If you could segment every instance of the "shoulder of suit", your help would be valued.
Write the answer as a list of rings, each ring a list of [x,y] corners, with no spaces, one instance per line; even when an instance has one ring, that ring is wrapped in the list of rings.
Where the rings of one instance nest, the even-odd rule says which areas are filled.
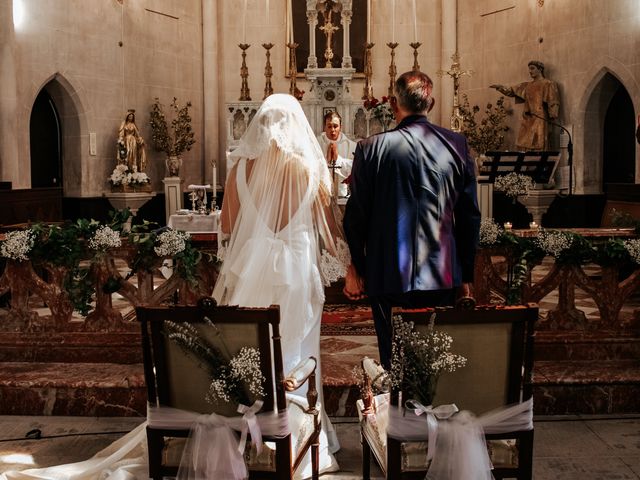
[[[462,143],[466,142],[466,138],[463,134],[452,131],[452,130],[429,123],[430,127],[444,137],[450,141],[455,142],[462,142]]]

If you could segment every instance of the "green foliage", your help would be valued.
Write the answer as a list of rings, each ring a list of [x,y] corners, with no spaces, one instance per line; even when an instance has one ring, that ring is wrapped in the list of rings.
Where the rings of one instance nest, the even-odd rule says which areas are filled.
[[[505,118],[512,112],[504,106],[505,100],[503,96],[499,97],[495,105],[488,103],[485,109],[483,118],[478,121],[475,116],[480,110],[479,105],[470,106],[467,94],[462,94],[463,102],[460,108],[460,112],[463,118],[463,132],[467,139],[469,146],[478,154],[483,154],[488,151],[497,150],[503,145],[504,139],[504,132],[508,131],[509,127],[504,124]]]
[[[191,102],[187,102],[184,106],[180,107],[177,102],[177,98],[174,96],[171,106],[173,113],[173,118],[170,123],[171,127],[171,133],[159,98],[155,98],[150,114],[150,123],[152,130],[152,140],[156,150],[165,152],[169,156],[179,156],[186,151],[189,151],[195,142],[194,137],[194,132],[191,125],[192,121],[189,110],[192,105]]]

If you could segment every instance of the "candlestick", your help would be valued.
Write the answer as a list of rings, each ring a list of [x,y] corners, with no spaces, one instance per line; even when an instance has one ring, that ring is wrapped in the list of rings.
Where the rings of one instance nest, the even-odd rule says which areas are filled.
[[[373,96],[372,83],[371,85],[373,71],[372,66],[372,54],[371,50],[375,44],[373,43],[365,43],[364,62],[364,72],[365,82],[363,90],[362,100],[370,100]]]
[[[291,42],[286,45],[289,49],[290,60],[289,63],[290,85],[289,93],[299,100],[301,100],[304,93],[304,91],[299,90],[296,83],[297,73],[296,49],[299,45],[293,42]]]
[[[214,159],[211,160],[212,168],[212,195],[211,210],[214,211],[216,207],[217,189],[217,161]]]
[[[391,60],[390,64],[389,69],[390,82],[388,90],[388,97],[394,96],[394,90],[397,71],[395,63],[395,49],[399,44],[395,42],[387,43],[387,45],[391,50]]]
[[[272,72],[272,68],[270,62],[270,49],[275,45],[271,43],[263,43],[262,45],[266,50],[265,78],[266,78],[265,83],[264,95],[263,99],[265,99],[273,93],[272,82],[271,83]]]
[[[250,46],[249,44],[243,43],[238,45],[242,51],[242,55],[241,76],[242,80],[240,101],[251,101],[250,91],[247,80],[248,76],[249,76],[248,69],[246,62],[246,51]]]
[[[417,53],[418,48],[422,45],[420,42],[412,42],[414,43],[410,43],[410,45],[413,49],[414,62],[412,70],[415,71],[420,71],[420,67],[418,63],[418,51]]]
[[[416,4],[416,0],[412,0],[413,14],[414,37],[414,43],[417,43],[417,17]]]

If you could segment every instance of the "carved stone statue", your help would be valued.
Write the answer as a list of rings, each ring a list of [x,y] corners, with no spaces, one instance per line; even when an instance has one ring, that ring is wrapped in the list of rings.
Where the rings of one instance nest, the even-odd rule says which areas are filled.
[[[523,114],[516,142],[516,147],[523,150],[539,151],[548,149],[548,124],[546,120],[555,121],[558,117],[560,103],[558,88],[556,83],[544,77],[544,64],[539,61],[531,60],[528,65],[532,81],[521,83],[512,87],[496,84],[489,85],[504,95],[514,97],[516,102],[524,104]]]

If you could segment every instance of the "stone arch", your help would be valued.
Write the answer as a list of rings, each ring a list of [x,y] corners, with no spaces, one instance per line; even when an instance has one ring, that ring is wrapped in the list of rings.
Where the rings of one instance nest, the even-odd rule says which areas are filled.
[[[604,122],[607,109],[618,86],[624,87],[632,100],[635,113],[639,112],[640,87],[635,78],[625,65],[609,56],[594,63],[593,67],[587,71],[585,78],[589,79],[577,104],[573,117],[576,121],[574,125],[576,153],[576,158],[583,160],[574,164],[575,168],[574,175],[576,187],[576,193],[595,194],[602,193],[603,169],[602,161],[603,151],[603,136]],[[635,160],[636,182],[638,182],[638,170],[639,152],[636,145],[636,156]]]
[[[88,151],[88,128],[85,107],[87,102],[82,100],[82,93],[63,75],[57,72],[44,80],[31,92],[28,115],[30,116],[32,107],[39,93],[44,90],[50,95],[58,111],[61,123],[62,141],[62,167],[63,173],[62,184],[64,195],[75,197],[82,195],[82,186],[85,182],[83,168],[83,153]]]

